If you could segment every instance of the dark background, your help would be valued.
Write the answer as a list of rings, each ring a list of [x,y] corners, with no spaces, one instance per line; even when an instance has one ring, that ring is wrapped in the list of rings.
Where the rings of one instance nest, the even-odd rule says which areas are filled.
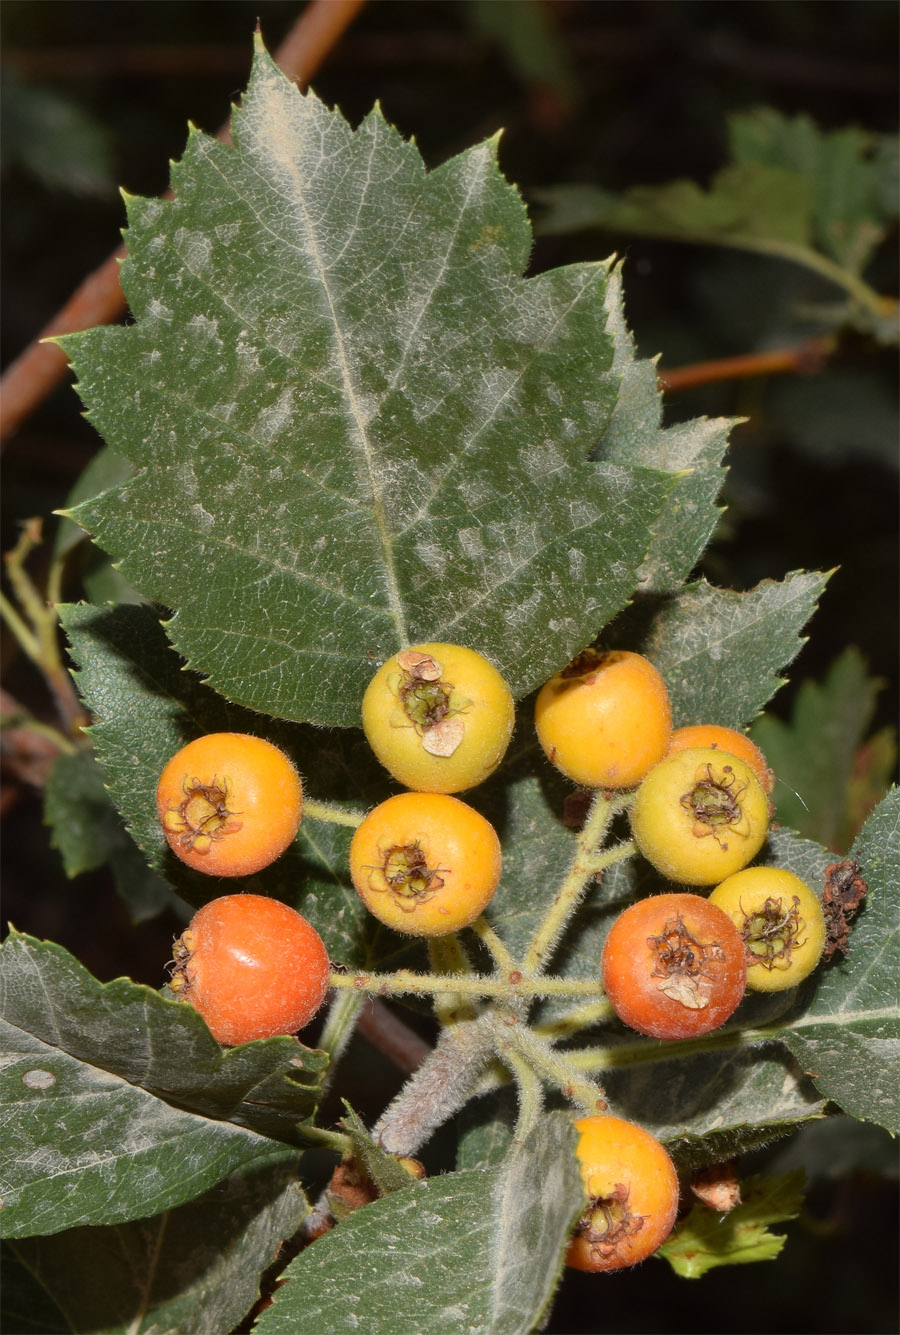
[[[547,8],[570,69],[567,91],[536,79],[486,34],[475,7],[458,0],[371,0],[312,84],[355,123],[379,99],[386,114],[433,165],[502,127],[501,166],[523,191],[572,181],[618,189],[685,176],[703,182],[727,159],[726,116],[761,105],[812,115],[824,130],[854,124],[881,133],[896,129],[898,9],[893,0],[637,1],[626,3],[558,0]],[[5,0],[0,15],[6,69],[3,148],[3,356],[10,361],[118,242],[124,214],[114,183],[136,194],[160,194],[183,147],[187,119],[215,132],[246,80],[255,22],[273,49],[296,18],[300,5],[259,0],[181,0],[176,4],[110,0]],[[775,711],[786,715],[799,680],[821,676],[845,645],[858,644],[875,674],[887,679],[875,725],[897,722],[896,353],[852,334],[818,375],[732,382],[668,396],[668,421],[699,414],[747,416],[730,449],[729,516],[706,558],[704,572],[715,583],[741,589],[800,567],[837,570]],[[763,1266],[720,1269],[698,1282],[679,1281],[659,1262],[629,1274],[601,1278],[567,1274],[549,1331],[883,1332],[897,1329],[896,1194],[883,1172],[895,1159],[884,1137],[862,1135],[853,1170],[812,1139],[789,1152],[814,1172],[805,1218],[792,1226],[781,1259]],[[531,264],[535,270],[618,251],[626,257],[626,307],[641,353],[670,367],[791,342],[792,266],[750,255],[597,233],[538,241]],[[20,929],[61,941],[102,979],[125,973],[158,986],[176,922],[167,919],[134,930],[104,876],[92,875],[67,883],[42,826],[39,795],[12,784],[4,804],[5,911]],[[58,508],[98,443],[70,388],[63,385],[25,425],[6,449],[3,550],[15,542],[17,520]],[[105,136],[109,184],[75,194],[62,162],[52,189],[21,149],[16,78],[29,89],[59,94],[93,117]],[[3,658],[8,690],[49,718],[41,686],[10,645]],[[878,291],[897,294],[896,235],[866,275]],[[359,1107],[378,1104],[377,1069],[358,1044]],[[777,1147],[753,1166],[782,1170]]]

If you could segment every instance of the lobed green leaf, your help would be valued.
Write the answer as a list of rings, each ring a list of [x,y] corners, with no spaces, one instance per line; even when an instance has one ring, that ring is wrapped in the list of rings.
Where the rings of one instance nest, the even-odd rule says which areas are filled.
[[[194,1009],[123,978],[101,985],[61,947],[12,932],[0,949],[0,1010],[7,1062],[2,1074],[6,1156],[2,1171],[4,1209],[0,1219],[5,1237],[50,1234],[78,1225],[117,1223],[146,1217],[188,1201],[241,1167],[296,1161],[297,1123],[313,1111],[328,1058],[286,1036],[223,1051]]]
[[[136,465],[135,477],[72,510],[141,593],[176,611],[168,627],[174,646],[222,693],[259,711],[304,722],[356,724],[359,701],[374,666],[408,643],[438,638],[466,643],[489,656],[521,696],[589,642],[632,593],[671,477],[633,464],[591,461],[589,455],[612,413],[619,388],[605,304],[608,265],[586,263],[523,279],[531,237],[521,200],[498,171],[494,142],[475,147],[426,175],[419,153],[374,112],[356,130],[285,78],[264,52],[258,50],[247,95],[233,118],[233,148],[194,131],[173,176],[173,201],[130,200],[123,283],[137,322],[128,328],[95,329],[66,340],[88,413],[113,450]]]

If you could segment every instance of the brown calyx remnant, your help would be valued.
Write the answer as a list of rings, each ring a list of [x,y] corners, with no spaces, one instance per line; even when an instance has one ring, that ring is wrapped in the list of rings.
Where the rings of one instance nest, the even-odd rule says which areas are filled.
[[[187,975],[187,967],[193,954],[196,944],[195,934],[187,928],[175,941],[173,947],[173,957],[169,985],[170,991],[177,995],[186,991],[190,982]]]
[[[610,663],[614,662],[621,656],[618,650],[605,650],[589,647],[576,656],[558,675],[565,680],[588,677]]]
[[[749,825],[740,802],[741,795],[748,786],[747,782],[738,785],[732,765],[723,765],[719,775],[715,774],[711,762],[701,768],[707,771],[680,800],[682,807],[693,815],[694,823],[692,833],[699,838],[712,835],[723,849],[729,847],[723,838],[724,834],[746,835],[749,831]]]
[[[701,1203],[718,1212],[724,1214],[729,1212],[742,1202],[736,1162],[732,1159],[695,1171],[692,1175],[690,1183],[691,1192]]]
[[[199,778],[186,776],[182,785],[184,800],[166,811],[162,819],[163,828],[183,849],[202,854],[208,853],[213,841],[240,830],[243,824],[238,818],[241,814],[230,809],[231,786],[228,779],[214,776],[210,784],[204,784]]]
[[[758,964],[770,971],[776,968],[788,969],[793,949],[801,947],[805,942],[801,939],[800,899],[794,894],[790,908],[785,906],[782,900],[772,897],[767,898],[761,906],[746,916],[741,933],[747,953],[747,966]]]
[[[373,891],[390,893],[403,912],[413,912],[418,905],[431,899],[445,884],[439,868],[428,868],[426,855],[418,843],[405,845],[395,845],[385,850],[381,867],[373,868],[369,880]]]
[[[640,1232],[644,1222],[643,1216],[632,1214],[628,1206],[629,1190],[623,1183],[616,1183],[613,1192],[608,1196],[592,1198],[576,1228],[576,1235],[584,1239],[589,1245],[592,1258],[595,1262],[606,1261],[617,1254],[622,1243]]]
[[[399,654],[396,659],[402,671],[397,693],[405,714],[421,736],[423,749],[429,754],[440,757],[449,757],[457,750],[465,734],[465,723],[452,705],[453,684],[442,680],[442,666],[432,656],[414,649]]]
[[[846,957],[849,953],[850,921],[859,910],[867,894],[867,884],[859,873],[859,865],[850,859],[827,865],[825,872],[825,885],[822,898],[826,924],[826,942],[822,956],[828,960],[837,950]]]
[[[708,1007],[715,977],[709,968],[709,964],[725,962],[725,955],[719,943],[702,943],[692,936],[680,915],[666,922],[661,935],[647,938],[647,943],[655,953],[656,959],[650,976],[662,979],[657,988],[673,1000],[694,1011]]]

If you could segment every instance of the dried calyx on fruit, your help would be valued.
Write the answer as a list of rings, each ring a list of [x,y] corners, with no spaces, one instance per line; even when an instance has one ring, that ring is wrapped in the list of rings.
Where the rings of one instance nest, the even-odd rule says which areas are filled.
[[[376,672],[362,700],[362,723],[367,738],[378,759],[399,782],[419,792],[455,793],[480,784],[497,768],[507,748],[514,724],[514,706],[509,689],[497,669],[485,657],[463,646],[433,642],[407,648],[390,659]]]

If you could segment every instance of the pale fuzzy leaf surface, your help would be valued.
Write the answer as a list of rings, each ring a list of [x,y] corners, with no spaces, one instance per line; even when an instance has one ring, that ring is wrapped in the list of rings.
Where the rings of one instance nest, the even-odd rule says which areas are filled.
[[[51,829],[51,841],[61,854],[66,874],[70,878],[109,862],[118,892],[126,904],[132,921],[137,924],[153,917],[169,906],[183,912],[185,907],[162,878],[151,869],[128,833],[105,788],[102,772],[91,751],[80,750],[74,754],[59,756],[44,791],[44,821]]]
[[[283,1142],[296,1140],[296,1123],[313,1112],[327,1058],[287,1036],[223,1051],[194,1010],[124,978],[101,984],[61,947],[12,932],[0,951],[5,1062],[2,1077],[8,1154],[3,1170],[3,1229],[15,1236],[51,1233],[77,1225],[142,1218],[187,1201],[241,1167],[293,1160],[296,1154]]]
[[[785,679],[779,674],[796,656],[805,641],[801,633],[813,613],[828,577],[818,573],[794,572],[781,581],[764,581],[746,593],[714,588],[704,580],[683,587],[677,594],[632,607],[620,620],[615,633],[620,644],[629,636],[640,636],[640,647],[662,673],[672,702],[674,727],[707,721],[738,728],[753,719]]]
[[[306,1249],[283,1273],[291,1281],[276,1291],[273,1305],[263,1313],[255,1329],[262,1335],[317,1335],[365,1329],[368,1335],[393,1335],[408,1328],[413,1312],[417,1335],[444,1335],[451,1329],[477,1335],[517,1335],[534,1329],[550,1301],[556,1285],[569,1232],[583,1204],[583,1189],[574,1154],[575,1132],[569,1115],[558,1114],[546,1117],[497,1167],[430,1178],[354,1212],[344,1223]]]
[[[857,754],[867,734],[882,683],[869,676],[863,656],[851,646],[833,663],[823,681],[804,681],[798,690],[789,722],[767,714],[755,721],[751,735],[764,754],[777,779],[773,793],[778,821],[831,848],[844,847]]]
[[[4,1265],[4,1311],[9,1330],[57,1335],[58,1331],[104,1332],[108,1335],[183,1335],[187,1332],[230,1331],[240,1322],[258,1298],[261,1273],[274,1261],[281,1243],[295,1232],[309,1208],[293,1166],[279,1165],[257,1172],[235,1174],[192,1201],[154,1217],[119,1225],[73,1228],[54,1235],[13,1241],[8,1244],[10,1263]],[[46,1308],[49,1316],[35,1322],[34,1315]]]
[[[350,725],[373,667],[405,644],[434,639],[466,643],[488,655],[522,696],[585,645],[630,597],[670,480],[651,470],[588,459],[615,405],[618,386],[605,312],[606,264],[575,265],[524,280],[531,236],[521,199],[498,172],[494,142],[475,147],[426,175],[419,153],[374,111],[357,130],[285,78],[265,53],[258,50],[248,93],[232,118],[233,148],[193,130],[173,177],[173,201],[130,200],[124,285],[136,322],[131,327],[96,329],[66,340],[90,417],[113,449],[137,466],[135,478],[74,510],[139,591],[176,611],[168,626],[174,646],[224,694],[265,713],[302,721]]]
[[[612,462],[638,464],[672,474],[673,484],[653,532],[649,550],[638,575],[641,594],[673,592],[690,573],[705,548],[721,513],[715,502],[726,477],[722,462],[733,420],[697,418],[665,429],[661,425],[662,407],[655,361],[636,359],[633,339],[624,317],[621,266],[616,266],[609,274],[606,302],[609,314],[607,329],[614,337],[613,370],[621,376],[619,396],[611,418],[593,453],[595,458]]]
[[[678,1225],[658,1253],[669,1262],[676,1273],[685,1278],[698,1278],[712,1269],[725,1265],[746,1264],[773,1259],[781,1252],[786,1235],[771,1232],[769,1225],[796,1219],[803,1207],[803,1172],[796,1171],[777,1178],[752,1176],[741,1183],[741,1203],[724,1215],[698,1202]]]
[[[64,607],[61,614],[73,658],[81,666],[75,681],[95,720],[90,732],[111,796],[151,866],[196,907],[222,893],[223,881],[190,871],[168,849],[156,816],[155,793],[157,779],[166,763],[188,740],[208,732],[231,731],[263,735],[286,751],[303,775],[306,796],[360,810],[388,792],[385,778],[359,733],[337,732],[275,723],[228,703],[183,666],[169,645],[153,609],[146,606],[95,607],[81,604]],[[364,909],[349,881],[347,855],[352,829],[306,816],[295,843],[269,869],[231,884],[229,888],[269,894],[298,908],[320,932],[333,959],[371,967]]]
[[[847,856],[857,862],[869,892],[851,932],[849,956],[844,960],[837,956],[816,974],[815,992],[803,1014],[787,1027],[782,1037],[799,1064],[813,1075],[818,1088],[845,1111],[858,1118],[875,1122],[895,1134],[900,1133],[900,1010],[897,987],[897,953],[900,936],[900,789],[895,789],[874,810]]]

